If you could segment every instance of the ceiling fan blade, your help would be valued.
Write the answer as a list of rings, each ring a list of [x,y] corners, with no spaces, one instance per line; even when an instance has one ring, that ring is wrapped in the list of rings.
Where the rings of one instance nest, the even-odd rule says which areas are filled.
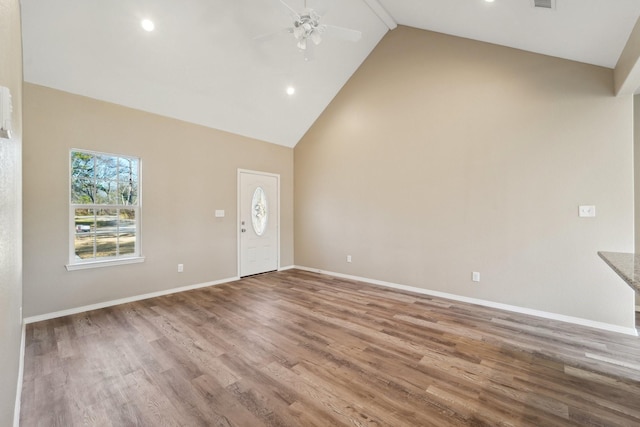
[[[253,37],[253,40],[256,41],[262,42],[271,40],[277,36],[281,34],[285,34],[286,33],[290,34],[293,32],[293,28],[289,27],[287,28],[282,28],[282,29]]]
[[[356,42],[360,40],[362,36],[362,32],[361,31],[327,24],[326,26],[325,24],[326,30],[325,34],[345,40],[353,42]]]
[[[300,14],[288,4],[283,0],[275,0],[280,6],[281,10],[285,13],[289,15],[295,20],[299,20],[300,18]]]

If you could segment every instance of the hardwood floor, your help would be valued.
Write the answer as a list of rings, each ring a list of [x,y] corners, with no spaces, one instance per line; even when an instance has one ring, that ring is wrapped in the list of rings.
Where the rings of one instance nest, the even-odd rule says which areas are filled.
[[[640,426],[640,339],[448,300],[444,300],[296,270],[251,277],[234,283],[161,297],[28,325],[21,420],[21,426],[319,426],[569,426]]]

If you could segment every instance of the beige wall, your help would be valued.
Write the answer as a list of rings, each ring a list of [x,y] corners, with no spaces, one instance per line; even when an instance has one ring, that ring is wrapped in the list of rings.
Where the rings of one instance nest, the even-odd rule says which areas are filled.
[[[0,380],[0,426],[12,426],[16,399],[22,324],[20,310],[22,303],[22,274],[21,219],[22,189],[21,190],[22,108],[22,57],[19,0],[0,0],[0,86],[8,87],[11,91],[13,104],[13,136],[12,140],[0,139]]]
[[[640,86],[640,19],[638,19],[619,58],[613,73],[614,79],[614,88],[616,95],[625,96],[632,96]]]
[[[634,251],[632,97],[614,98],[612,70],[405,27],[389,32],[295,149],[295,261],[298,265],[396,283],[633,328],[633,292],[596,255],[597,250]],[[597,205],[597,218],[578,218],[579,204]],[[481,272],[481,283],[471,282],[471,271]],[[352,255],[353,263],[345,263],[347,254]]]
[[[293,149],[278,146],[30,84],[25,84],[24,93],[25,140],[24,161],[24,310],[27,317],[158,291],[234,277],[237,273],[236,215],[237,169],[241,168],[281,174],[281,267],[293,264]],[[75,148],[138,156],[142,162],[142,252],[146,259],[145,263],[68,272],[63,265],[68,264],[68,247],[69,151]],[[213,217],[215,209],[224,209],[227,215],[222,219]],[[177,273],[177,263],[184,263],[184,273]]]

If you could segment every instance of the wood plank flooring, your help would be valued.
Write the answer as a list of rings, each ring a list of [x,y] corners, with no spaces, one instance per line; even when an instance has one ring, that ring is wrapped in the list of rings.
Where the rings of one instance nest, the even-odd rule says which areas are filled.
[[[438,298],[434,298],[296,270],[254,276],[228,284],[156,298],[28,325],[22,403],[21,426],[368,426],[640,426],[640,339]]]

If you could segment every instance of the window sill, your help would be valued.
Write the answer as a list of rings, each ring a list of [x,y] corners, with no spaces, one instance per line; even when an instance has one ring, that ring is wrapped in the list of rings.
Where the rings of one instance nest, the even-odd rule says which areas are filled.
[[[89,269],[105,267],[138,263],[141,263],[145,261],[145,257],[134,257],[130,258],[126,258],[113,260],[97,261],[93,261],[74,264],[69,264],[65,266],[67,271],[71,271]]]

